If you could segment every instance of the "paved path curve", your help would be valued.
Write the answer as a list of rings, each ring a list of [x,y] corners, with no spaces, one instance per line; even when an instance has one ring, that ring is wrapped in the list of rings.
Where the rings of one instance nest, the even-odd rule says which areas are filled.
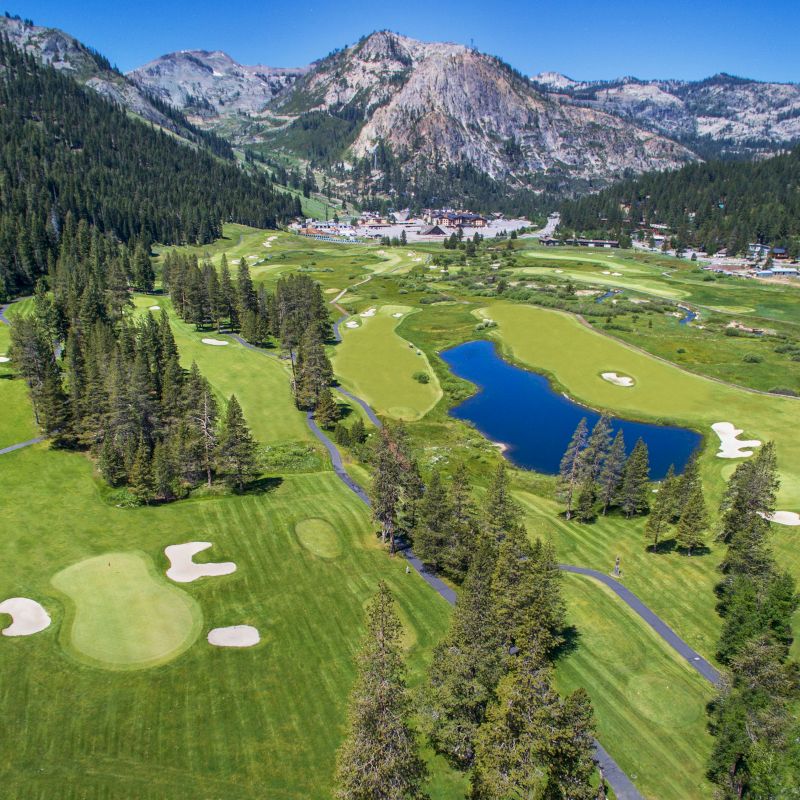
[[[559,569],[566,572],[590,577],[602,583],[612,590],[625,604],[645,621],[659,636],[677,652],[702,676],[715,685],[719,685],[722,678],[721,673],[711,664],[694,650],[682,639],[659,617],[640,600],[637,596],[621,583],[612,577],[598,570],[560,563]]]
[[[602,745],[595,739],[595,759],[602,774],[606,781],[612,788],[618,800],[645,800],[632,782]],[[371,507],[369,495],[347,473],[338,447],[319,427],[313,417],[313,413],[309,411],[306,415],[307,424],[312,433],[324,446],[329,454],[334,471],[341,481],[367,506]],[[457,598],[456,592],[436,575],[427,571],[421,561],[407,544],[401,542],[398,549],[402,551],[409,564],[431,588],[450,604],[455,605]],[[382,424],[371,408],[361,399],[340,389],[347,396],[360,404],[376,427],[380,428]],[[247,342],[236,334],[230,334],[232,338],[247,348],[261,353],[269,357],[277,358],[276,354],[266,351]],[[334,330],[339,340],[338,319]]]

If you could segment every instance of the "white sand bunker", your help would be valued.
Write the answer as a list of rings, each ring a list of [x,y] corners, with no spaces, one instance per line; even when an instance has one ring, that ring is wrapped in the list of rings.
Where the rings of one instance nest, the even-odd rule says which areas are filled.
[[[375,315],[377,309],[373,307],[368,309],[360,314],[361,317],[371,317]]]
[[[352,320],[345,323],[345,327],[350,328],[357,328],[360,326],[357,320]]]
[[[208,634],[207,639],[209,644],[220,647],[250,647],[259,643],[260,637],[258,630],[254,627],[249,625],[237,625],[233,626],[212,629]]]
[[[563,273],[563,270],[561,269],[555,269],[554,272],[557,273]]]
[[[789,511],[777,511],[770,515],[761,514],[761,516],[771,522],[782,525],[795,527],[800,526],[800,514]]]
[[[211,338],[202,338],[201,342],[208,345],[217,346],[224,346],[228,345],[228,342]]]
[[[11,361],[10,357],[6,356],[0,356],[0,363],[7,363]]]
[[[744,431],[735,428],[733,424],[729,422],[718,422],[711,426],[720,439],[720,447],[716,457],[732,459],[735,458],[748,457],[753,455],[752,449],[743,449],[757,447],[761,445],[761,440],[755,440],[739,441],[738,438]]]
[[[401,312],[397,312],[392,314],[392,316],[395,318],[400,318],[405,315]]]
[[[615,372],[602,372],[601,377],[606,381],[622,387],[630,387],[634,386],[635,382],[633,378],[628,376],[619,375]]]
[[[618,272],[612,272],[611,275],[614,276],[618,276],[616,277],[622,276],[622,273]]]
[[[18,597],[8,599],[0,603],[0,614],[6,614],[12,617],[12,624],[2,630],[2,635],[11,637],[32,635],[46,629],[52,620],[40,603],[27,598]]]
[[[611,272],[606,270],[607,271],[602,271],[602,274],[605,275],[609,275],[613,274]]]
[[[183,583],[191,582],[201,577],[226,575],[232,573],[236,570],[236,564],[232,562],[220,562],[196,563],[192,560],[194,555],[211,547],[212,542],[194,542],[167,546],[164,552],[170,562],[170,566],[166,573],[167,577],[176,582]]]
[[[156,311],[161,309],[162,308],[158,305],[153,305],[149,307],[150,312],[151,311]]]

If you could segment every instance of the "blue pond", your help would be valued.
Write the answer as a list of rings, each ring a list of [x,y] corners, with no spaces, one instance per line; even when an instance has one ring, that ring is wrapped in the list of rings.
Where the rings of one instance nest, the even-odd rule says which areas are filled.
[[[582,417],[586,417],[590,429],[600,417],[598,413],[567,398],[553,390],[545,377],[512,365],[499,356],[492,342],[474,340],[441,353],[442,357],[456,375],[477,385],[479,392],[450,411],[451,416],[472,422],[482,434],[491,440],[507,444],[506,456],[517,466],[548,474],[557,474],[561,459],[570,439]],[[671,463],[680,472],[701,441],[701,436],[690,430],[612,418],[613,433],[622,428],[628,453],[641,436],[649,450],[652,480],[663,478]]]

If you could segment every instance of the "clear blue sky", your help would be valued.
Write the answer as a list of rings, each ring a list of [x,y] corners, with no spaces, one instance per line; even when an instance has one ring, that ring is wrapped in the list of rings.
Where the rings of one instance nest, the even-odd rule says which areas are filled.
[[[562,72],[579,79],[627,76],[698,79],[722,71],[758,79],[800,82],[800,49],[796,42],[800,24],[800,0],[635,0],[563,0],[437,0],[342,0],[332,3],[309,0],[152,0],[109,2],[105,0],[25,0],[19,5],[7,5],[8,11],[32,18],[37,24],[60,27],[104,53],[124,71],[162,54],[179,49],[224,49],[240,62],[285,66],[303,65],[376,29],[387,28],[423,40],[461,42],[499,56],[528,75],[547,69]]]

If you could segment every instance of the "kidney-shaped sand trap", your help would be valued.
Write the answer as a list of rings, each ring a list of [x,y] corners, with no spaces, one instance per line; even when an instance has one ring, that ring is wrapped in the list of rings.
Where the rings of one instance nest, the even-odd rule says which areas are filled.
[[[4,356],[0,356],[0,363],[7,363],[11,361],[10,357]]]
[[[771,522],[787,526],[800,526],[800,514],[789,511],[776,511],[770,515],[761,514],[761,516]]]
[[[761,445],[761,441],[757,440],[738,441],[738,436],[744,432],[736,428],[731,422],[718,422],[711,426],[720,439],[720,447],[716,457],[731,459],[736,458],[748,457],[753,455],[752,449],[744,449],[757,447]]]
[[[209,644],[220,647],[250,647],[259,643],[260,637],[258,630],[254,627],[249,625],[237,625],[227,627],[215,628],[209,631],[207,638]]]
[[[627,376],[622,376],[615,372],[604,372],[600,374],[604,380],[618,386],[625,387],[630,387],[634,386],[634,378]]]
[[[348,328],[357,328],[361,325],[355,320],[351,320],[347,322],[346,321],[345,326]]]
[[[12,624],[2,630],[2,635],[10,637],[32,635],[45,629],[51,624],[51,619],[40,603],[28,598],[17,597],[8,599],[0,603],[0,614],[5,614],[11,616]]]
[[[201,341],[205,344],[215,346],[224,346],[229,345],[227,341],[220,340],[212,338],[202,338]]]
[[[164,552],[170,562],[170,566],[166,572],[167,577],[179,583],[188,583],[203,577],[209,577],[225,575],[232,573],[237,569],[236,564],[232,562],[217,562],[197,563],[193,561],[193,556],[198,553],[211,547],[213,543],[207,542],[194,542],[167,546]]]
[[[72,609],[62,630],[62,645],[81,659],[108,669],[139,669],[154,666],[171,660],[192,645],[202,631],[202,614],[199,605],[189,594],[166,581],[145,554],[136,552],[113,552],[87,559],[58,572],[52,579],[52,585],[72,600]]]
[[[360,316],[365,318],[374,316],[376,313],[376,308],[372,307],[361,313]]]

